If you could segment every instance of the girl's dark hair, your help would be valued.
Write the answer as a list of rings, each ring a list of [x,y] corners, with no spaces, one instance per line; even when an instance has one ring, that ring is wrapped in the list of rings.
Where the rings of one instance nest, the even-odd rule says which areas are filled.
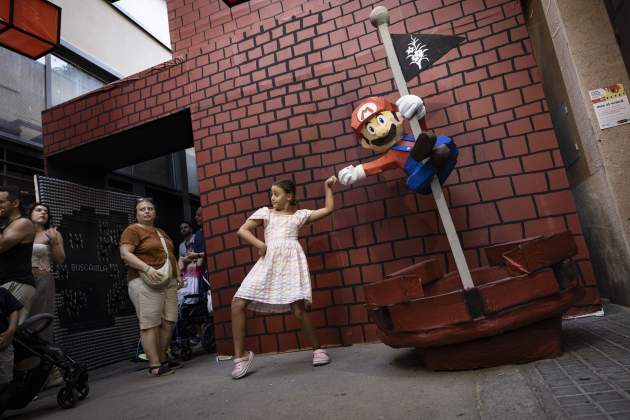
[[[272,185],[281,188],[285,193],[290,194],[292,195],[292,199],[290,201],[290,205],[295,206],[297,206],[296,191],[296,187],[295,183],[291,180],[281,180],[277,181],[274,181]]]
[[[45,208],[48,212],[48,219],[44,226],[44,229],[49,229],[50,227],[50,218],[51,220],[50,208],[46,205],[42,203],[38,202],[33,202],[35,203],[31,204],[28,210],[28,217],[30,221],[33,212],[37,206],[41,206]]]

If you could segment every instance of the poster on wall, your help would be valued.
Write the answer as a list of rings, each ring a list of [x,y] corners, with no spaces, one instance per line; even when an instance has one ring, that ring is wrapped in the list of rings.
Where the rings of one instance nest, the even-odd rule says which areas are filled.
[[[630,123],[630,104],[623,84],[615,84],[606,87],[590,90],[589,93],[598,121],[601,130],[614,127],[620,125]]]

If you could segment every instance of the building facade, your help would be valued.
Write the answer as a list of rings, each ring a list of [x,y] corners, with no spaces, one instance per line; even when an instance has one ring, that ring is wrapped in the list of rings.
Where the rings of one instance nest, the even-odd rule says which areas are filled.
[[[34,200],[33,174],[44,174],[41,112],[45,110],[170,59],[171,55],[166,0],[119,1],[93,0],[79,2],[64,0],[52,0],[62,9],[61,40],[59,48],[38,60],[32,60],[0,47],[0,184],[17,184],[27,194],[26,203]],[[198,206],[198,188],[193,152],[191,148],[150,162],[140,162],[136,165],[114,169],[108,176],[107,188],[118,191],[160,196],[172,210],[168,221],[175,225],[182,219],[190,219],[192,211]],[[176,226],[170,232],[177,237]]]
[[[63,175],[70,164],[81,162],[92,169],[75,171],[75,178],[96,186],[105,184],[105,174],[121,155],[107,150],[124,150],[126,163],[132,163],[135,155],[157,157],[194,144],[214,305],[218,352],[231,353],[230,302],[243,277],[256,259],[255,251],[241,243],[234,234],[250,212],[269,204],[268,191],[273,179],[292,178],[299,184],[298,197],[303,207],[314,208],[323,204],[323,180],[343,167],[372,157],[360,147],[350,127],[350,114],[357,101],[372,94],[397,99],[384,51],[368,17],[375,4],[356,1],[256,1],[229,8],[220,1],[172,0],[168,4],[173,60],[44,112],[45,152],[49,173]],[[576,259],[587,293],[572,311],[575,315],[600,309],[597,282],[556,135],[521,2],[512,0],[420,1],[387,1],[391,16],[391,31],[462,35],[467,41],[409,84],[410,92],[424,97],[428,110],[427,123],[432,130],[452,136],[461,150],[458,165],[444,187],[468,263],[473,268],[485,263],[482,246],[566,230],[573,232],[580,252]],[[376,330],[365,312],[362,285],[382,278],[384,274],[429,257],[438,258],[448,271],[455,268],[432,198],[407,192],[400,173],[386,173],[350,187],[336,189],[337,211],[330,217],[304,229],[302,240],[309,261],[313,285],[312,316],[325,344],[347,344],[377,340]],[[273,315],[248,318],[248,347],[255,351],[271,352],[308,346],[291,315]]]

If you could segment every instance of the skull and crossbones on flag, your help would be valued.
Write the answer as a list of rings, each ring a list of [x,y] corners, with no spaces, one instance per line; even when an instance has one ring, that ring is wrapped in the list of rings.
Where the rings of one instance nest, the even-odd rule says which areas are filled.
[[[394,46],[405,80],[409,81],[421,71],[427,69],[437,61],[450,50],[456,47],[463,42],[465,38],[456,36],[427,34],[393,34],[391,35]]]

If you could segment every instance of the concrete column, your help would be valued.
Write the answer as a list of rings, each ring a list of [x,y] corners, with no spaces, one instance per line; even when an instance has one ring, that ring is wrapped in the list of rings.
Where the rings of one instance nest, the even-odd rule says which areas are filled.
[[[603,295],[615,302],[630,306],[630,123],[601,131],[589,97],[589,90],[617,83],[623,83],[627,92],[630,88],[630,81],[603,2],[598,0],[532,0],[526,12],[534,50],[539,65],[552,112],[556,112],[554,103],[568,112],[568,128],[562,131],[556,130],[560,142],[573,142],[579,150],[579,158],[567,170],[581,223],[588,245],[596,276]],[[561,83],[551,85],[549,79],[556,79]],[[543,59],[552,55],[556,62]]]

